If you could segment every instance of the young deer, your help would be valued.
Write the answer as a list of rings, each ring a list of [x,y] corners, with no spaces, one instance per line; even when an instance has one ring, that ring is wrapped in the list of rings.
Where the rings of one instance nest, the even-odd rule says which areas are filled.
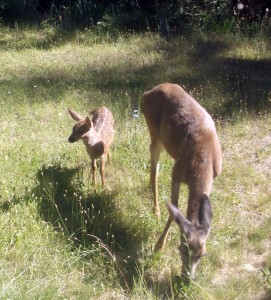
[[[161,150],[165,148],[168,153],[175,161],[172,172],[171,195],[171,204],[168,204],[169,216],[166,225],[162,234],[155,245],[155,252],[164,249],[169,228],[174,219],[182,231],[180,249],[182,261],[182,274],[183,278],[194,278],[196,266],[199,258],[206,254],[205,243],[210,232],[210,228],[212,216],[212,210],[209,198],[214,177],[218,176],[221,172],[222,168],[222,154],[215,126],[211,117],[202,106],[178,85],[175,84],[163,83],[144,93],[142,103],[142,109],[150,134],[151,141],[150,148],[151,159],[150,182],[154,195],[154,211],[158,217],[160,214],[158,199],[158,163]],[[185,218],[178,208],[179,191],[181,182],[187,184],[189,189],[189,194],[187,210],[187,218]]]
[[[114,121],[113,116],[110,110],[103,106],[98,108],[91,112],[92,118],[88,117],[84,118],[78,113],[68,108],[69,113],[76,122],[73,128],[72,134],[70,136],[68,140],[71,144],[81,139],[82,140],[91,159],[92,177],[92,184],[95,185],[96,159],[101,158],[100,171],[102,186],[104,186],[105,166],[106,157],[107,155],[110,162],[110,156],[109,149],[114,137]]]

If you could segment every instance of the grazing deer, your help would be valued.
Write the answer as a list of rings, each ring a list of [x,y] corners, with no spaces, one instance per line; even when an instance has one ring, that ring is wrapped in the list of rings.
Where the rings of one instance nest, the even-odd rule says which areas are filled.
[[[168,153],[175,161],[172,172],[171,195],[171,204],[168,204],[169,216],[166,225],[162,234],[155,245],[155,251],[162,250],[165,245],[169,228],[174,219],[182,231],[180,249],[182,261],[182,274],[184,279],[194,278],[196,266],[200,257],[206,254],[206,241],[210,232],[210,228],[212,216],[212,210],[209,198],[214,178],[220,174],[222,169],[222,154],[215,126],[211,117],[201,105],[179,85],[167,83],[163,83],[144,93],[142,103],[142,109],[150,134],[151,141],[150,148],[151,159],[150,182],[154,195],[154,211],[158,217],[160,214],[158,199],[158,163],[161,150],[165,148]],[[189,193],[187,212],[187,218],[185,218],[178,208],[179,191],[181,182],[188,185]]]
[[[72,134],[70,136],[68,140],[71,143],[78,141],[81,138],[91,159],[92,177],[92,184],[95,185],[96,159],[101,158],[100,171],[102,186],[104,186],[105,164],[107,155],[110,162],[110,156],[109,149],[114,137],[114,121],[113,116],[110,110],[103,106],[98,108],[91,112],[92,118],[88,117],[84,118],[78,113],[69,109],[68,110],[70,115],[76,122],[73,128]]]

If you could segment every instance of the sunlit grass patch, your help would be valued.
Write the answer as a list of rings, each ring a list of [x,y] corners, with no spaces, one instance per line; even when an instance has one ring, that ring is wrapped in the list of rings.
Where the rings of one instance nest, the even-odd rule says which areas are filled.
[[[1,116],[0,171],[0,223],[1,281],[3,298],[104,299],[120,298],[135,299],[222,299],[226,295],[231,299],[253,299],[270,291],[270,256],[268,252],[270,241],[269,227],[270,223],[270,93],[268,80],[270,63],[269,42],[263,38],[264,45],[257,49],[258,39],[244,38],[234,41],[232,37],[209,36],[203,33],[166,40],[151,34],[121,34],[114,36],[99,36],[94,32],[74,32],[63,38],[47,26],[42,30],[15,31],[1,29],[0,94]],[[181,83],[214,116],[223,150],[223,173],[215,179],[211,199],[214,214],[211,233],[207,243],[208,256],[202,258],[195,281],[188,287],[182,286],[179,280],[181,261],[178,251],[179,233],[177,226],[172,225],[165,251],[160,254],[153,254],[154,245],[168,217],[165,201],[169,201],[172,161],[165,152],[160,157],[159,198],[162,216],[158,221],[152,212],[152,194],[149,188],[149,134],[140,110],[142,92],[163,81]],[[107,105],[113,111],[116,132],[112,150],[112,165],[106,164],[106,188],[102,188],[99,177],[95,189],[90,183],[90,160],[82,143],[68,144],[68,138],[74,124],[67,111],[67,106],[85,115],[99,105]],[[187,187],[181,186],[179,207],[185,214],[187,202]],[[133,112],[139,109],[138,116]],[[260,70],[263,65],[265,73]]]

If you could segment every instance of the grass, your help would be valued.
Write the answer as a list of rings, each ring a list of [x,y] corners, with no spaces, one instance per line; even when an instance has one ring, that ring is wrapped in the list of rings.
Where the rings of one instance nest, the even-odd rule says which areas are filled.
[[[0,28],[0,101],[1,105],[0,184],[0,269],[1,299],[262,299],[270,295],[270,191],[270,148],[271,110],[270,77],[271,63],[270,40],[263,35],[250,37],[227,34],[222,36],[200,32],[166,41],[153,34],[134,34],[104,35],[89,31],[64,34],[46,26],[41,29]],[[142,115],[133,119],[133,110],[139,107],[141,95],[146,90],[163,81],[181,83],[215,118],[224,155],[223,173],[215,181],[211,198],[214,214],[212,232],[207,245],[209,255],[201,261],[196,280],[190,287],[182,286],[179,279],[181,263],[177,249],[179,238],[177,227],[172,225],[167,246],[163,254],[153,254],[153,248],[167,218],[164,200],[169,200],[170,188],[171,161],[165,153],[161,156],[159,191],[162,219],[158,222],[152,212],[151,192],[148,188],[149,170],[149,137]],[[107,165],[105,190],[99,183],[95,189],[90,185],[89,159],[82,143],[69,144],[67,140],[74,122],[67,113],[67,106],[84,114],[99,105],[106,105],[113,111],[116,125],[116,135],[112,150],[112,165]],[[186,208],[187,190],[182,186],[179,207],[183,212]]]

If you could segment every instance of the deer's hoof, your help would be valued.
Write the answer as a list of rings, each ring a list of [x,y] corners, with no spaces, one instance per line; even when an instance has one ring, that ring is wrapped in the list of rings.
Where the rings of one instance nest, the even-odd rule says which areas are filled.
[[[164,247],[163,246],[161,243],[157,242],[155,245],[154,250],[155,253],[160,252],[162,252]]]

